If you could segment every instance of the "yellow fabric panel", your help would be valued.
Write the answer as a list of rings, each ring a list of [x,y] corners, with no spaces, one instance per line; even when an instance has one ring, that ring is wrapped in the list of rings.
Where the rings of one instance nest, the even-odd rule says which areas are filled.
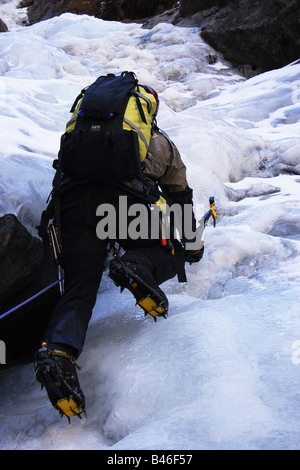
[[[77,116],[81,106],[83,98],[78,102],[78,103],[75,110],[72,115],[66,126],[66,132],[69,133],[73,132],[75,128]]]
[[[139,87],[139,91],[151,102],[151,119],[148,112],[148,105],[147,101],[140,97],[140,101],[147,121],[147,125],[142,121],[137,105],[136,101],[136,97],[132,96],[129,100],[124,117],[133,123],[137,127],[138,127],[143,134],[148,144],[149,144],[151,136],[151,129],[152,119],[155,114],[157,104],[155,98],[151,93],[147,93],[143,88]],[[148,149],[140,136],[138,135],[140,154],[140,160],[143,161],[146,157]],[[129,123],[123,121],[123,129],[128,130],[133,130]]]

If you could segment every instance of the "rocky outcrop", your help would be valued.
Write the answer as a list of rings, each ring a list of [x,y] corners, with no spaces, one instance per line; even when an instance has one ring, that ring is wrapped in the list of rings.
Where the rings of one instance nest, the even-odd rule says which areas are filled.
[[[88,2],[84,2],[77,0],[22,0],[18,6],[28,8],[28,23],[31,24],[56,16],[66,12],[70,12],[78,14],[86,14],[107,20],[114,20],[118,21],[131,20],[137,20],[149,17],[161,13],[174,5],[174,0],[132,0],[129,2],[124,2],[124,0],[91,0]]]
[[[1,18],[0,19],[0,32],[6,32],[8,31],[8,27],[7,26]]]
[[[194,13],[212,8],[213,7],[222,7],[226,5],[232,1],[233,0],[181,0],[180,5],[180,13],[183,17],[194,14]]]
[[[0,218],[0,275],[1,279],[0,288],[0,340],[5,342],[7,350],[7,366],[28,362],[32,360],[33,354],[42,338],[43,332],[53,307],[59,296],[59,290],[57,284],[41,295],[35,296],[57,280],[57,269],[53,262],[44,257],[43,243],[40,239],[32,236],[14,215],[8,214]],[[25,301],[32,298],[29,304]]]
[[[300,0],[294,0],[234,0],[181,0],[180,8],[181,24],[187,21],[187,16],[190,23],[201,27],[201,35],[205,41],[222,54],[232,65],[240,67],[243,71],[247,70],[253,73],[259,73],[284,66],[298,59],[300,55],[299,21],[300,13]]]
[[[2,314],[6,305],[11,304],[22,298],[22,290],[31,293],[31,284],[39,279],[41,269],[43,261],[43,246],[41,240],[32,236],[18,220],[14,215],[8,214],[0,218],[0,275],[1,279],[0,288],[0,311]]]
[[[201,35],[204,40],[215,49],[223,54],[225,59],[247,76],[251,76],[255,74],[284,66],[300,58],[299,18],[300,14],[300,0],[182,0],[178,3],[174,0],[132,0],[128,2],[121,0],[91,0],[87,2],[76,0],[21,0],[20,7],[27,7],[28,15],[28,25],[68,12],[92,15],[106,20],[125,21],[142,21],[147,29],[162,21],[184,26],[197,26],[201,28]]]

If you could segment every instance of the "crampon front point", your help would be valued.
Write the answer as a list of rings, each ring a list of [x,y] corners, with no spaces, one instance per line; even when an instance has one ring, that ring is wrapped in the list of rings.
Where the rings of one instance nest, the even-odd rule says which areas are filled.
[[[79,407],[78,406],[74,401],[72,398],[68,399],[67,398],[63,398],[58,400],[55,407],[57,408],[61,415],[61,416],[65,415],[68,419],[70,422],[70,417],[73,416],[78,416],[81,420],[82,418],[81,414],[86,414],[84,410]]]
[[[167,312],[164,307],[157,305],[157,304],[154,299],[149,296],[147,296],[137,301],[137,304],[144,310],[145,314],[145,315],[150,314],[154,319],[156,321],[157,316],[161,316],[165,318],[167,317]]]

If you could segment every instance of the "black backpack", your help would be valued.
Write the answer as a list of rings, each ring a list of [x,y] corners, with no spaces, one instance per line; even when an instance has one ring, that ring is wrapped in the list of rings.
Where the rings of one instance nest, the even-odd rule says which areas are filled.
[[[127,181],[140,176],[141,172],[141,162],[146,156],[158,105],[157,96],[151,88],[139,84],[137,79],[133,72],[124,72],[119,75],[110,74],[100,77],[93,83],[82,91],[75,101],[71,109],[72,119],[67,123],[66,130],[61,139],[58,164],[63,175],[74,179],[103,182],[116,181]]]

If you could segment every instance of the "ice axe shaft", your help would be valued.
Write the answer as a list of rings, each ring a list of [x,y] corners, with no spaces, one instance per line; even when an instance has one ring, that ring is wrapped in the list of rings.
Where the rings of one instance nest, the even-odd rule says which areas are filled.
[[[215,202],[214,197],[210,197],[209,200],[210,205],[210,209],[204,216],[204,224],[205,226],[211,216],[213,217],[214,225],[215,226],[216,226],[217,212],[216,214],[215,206]]]

